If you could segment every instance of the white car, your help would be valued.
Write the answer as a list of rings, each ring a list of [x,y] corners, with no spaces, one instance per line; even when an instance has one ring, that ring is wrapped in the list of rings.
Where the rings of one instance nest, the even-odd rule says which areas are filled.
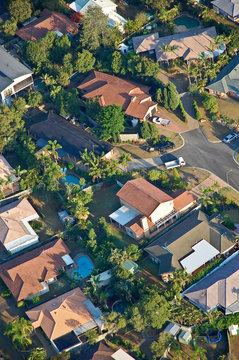
[[[170,120],[167,120],[160,117],[154,117],[152,120],[153,123],[159,124],[164,126],[168,126],[170,124]]]
[[[238,137],[238,134],[237,133],[233,133],[228,135],[222,140],[224,143],[229,143]]]

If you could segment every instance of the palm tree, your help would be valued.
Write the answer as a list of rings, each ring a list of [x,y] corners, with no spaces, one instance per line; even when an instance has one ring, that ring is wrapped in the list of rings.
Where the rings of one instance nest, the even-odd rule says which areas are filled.
[[[45,84],[47,86],[51,86],[56,84],[56,82],[53,76],[52,75],[44,74],[40,77],[41,79]]]
[[[159,47],[165,55],[169,52],[173,52],[177,47],[176,46],[172,46],[168,44],[163,43],[161,47],[160,45]],[[168,59],[166,59],[166,60],[168,64]]]
[[[207,355],[206,357],[207,350],[201,347],[195,347],[193,356],[193,360],[207,360]]]
[[[44,348],[36,348],[32,350],[29,357],[28,356],[28,360],[45,360],[47,356],[46,351]]]
[[[131,155],[128,153],[122,153],[120,157],[119,164],[123,166],[123,167],[125,171],[125,166],[127,163],[128,162],[132,161]]]
[[[4,185],[8,186],[9,190],[11,187],[12,192],[13,190],[13,182],[12,177],[8,175],[9,176],[5,176],[5,181]]]
[[[12,342],[18,346],[22,349],[26,348],[27,346],[31,345],[32,341],[30,337],[34,329],[30,320],[26,320],[26,319],[22,317],[23,318],[17,318],[11,322],[7,324],[6,331],[5,329],[4,335],[8,335],[7,336],[12,338]]]
[[[82,160],[79,162],[82,162],[84,165],[89,167],[89,175],[92,176],[92,179],[94,183],[96,179],[102,178],[103,174],[103,170],[101,166],[102,164],[102,159],[104,155],[104,153],[101,154],[101,156],[96,156],[93,151],[88,153],[88,151],[86,148],[85,150],[81,155]]]
[[[53,156],[54,160],[58,159],[58,154],[57,150],[62,148],[62,146],[56,142],[58,141],[56,140],[52,140],[54,141],[49,140],[47,146],[46,144],[45,149],[47,149]]]
[[[28,171],[25,169],[21,169],[21,167],[19,164],[13,171],[13,172],[18,180],[19,179],[21,178],[21,174],[22,175]]]

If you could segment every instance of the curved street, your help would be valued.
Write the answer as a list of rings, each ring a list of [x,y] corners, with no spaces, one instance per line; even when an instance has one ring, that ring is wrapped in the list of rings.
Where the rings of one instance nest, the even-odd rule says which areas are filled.
[[[186,162],[186,166],[204,169],[210,171],[233,187],[235,189],[239,192],[239,167],[233,158],[234,151],[239,147],[239,137],[230,144],[218,143],[213,143],[209,142],[202,132],[200,128],[194,130],[181,134],[185,143],[182,148],[156,158],[142,159],[138,159],[131,162],[128,167],[129,170],[139,168],[149,168],[154,166],[158,166],[167,161],[173,160],[177,157],[182,156]]]

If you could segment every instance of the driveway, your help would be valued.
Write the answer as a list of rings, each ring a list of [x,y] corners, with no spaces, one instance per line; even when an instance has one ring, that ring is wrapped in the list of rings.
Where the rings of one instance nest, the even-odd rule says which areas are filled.
[[[181,156],[185,159],[187,166],[204,169],[211,172],[239,191],[239,167],[233,159],[234,150],[239,147],[239,138],[238,138],[230,144],[218,143],[213,143],[209,142],[199,129],[196,129],[182,134],[185,144],[182,148],[171,153],[166,154],[160,157],[145,159],[138,159],[129,163],[128,170],[144,168],[149,168],[155,166],[162,165],[164,162],[169,161]]]

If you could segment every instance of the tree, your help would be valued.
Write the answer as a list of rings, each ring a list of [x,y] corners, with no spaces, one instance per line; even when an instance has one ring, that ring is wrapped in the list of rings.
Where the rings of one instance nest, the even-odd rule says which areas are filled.
[[[70,358],[70,352],[69,352],[63,351],[65,352],[61,352],[60,354],[55,355],[50,358],[50,360],[69,360]]]
[[[32,65],[35,66],[39,66],[43,63],[42,62],[46,61],[47,57],[47,55],[45,51],[43,51],[41,44],[37,41],[29,41],[27,44],[25,52],[27,61]]]
[[[88,342],[90,345],[94,345],[96,342],[96,340],[98,336],[97,330],[96,329],[92,329],[90,330],[89,330],[85,332],[85,336],[87,337]]]
[[[109,257],[109,261],[112,265],[113,266],[117,266],[122,265],[127,259],[128,261],[129,256],[127,252],[124,250],[120,250],[122,249],[114,248],[116,249],[111,249],[111,252]]]
[[[150,124],[146,121],[144,121],[140,128],[141,137],[144,139],[150,139],[151,137],[151,133],[149,125]]]
[[[7,35],[9,35],[14,36],[17,30],[17,23],[14,21],[10,20],[6,20],[2,26],[3,28],[4,33]]]
[[[129,244],[131,245],[128,245],[126,249],[126,253],[128,254],[129,258],[133,260],[133,261],[137,261],[140,257],[141,256],[141,252],[138,246],[139,245],[133,244]]]
[[[46,145],[45,149],[48,150],[49,153],[53,155],[54,160],[58,159],[59,156],[57,151],[58,149],[62,149],[62,146],[56,142],[58,141],[56,140],[52,140],[54,141],[49,140],[47,145]]]
[[[199,109],[196,101],[194,99],[193,103],[193,107],[195,114],[197,120],[199,121],[202,117],[202,116]]]
[[[83,223],[86,221],[89,215],[89,210],[87,206],[86,205],[90,202],[92,201],[92,194],[81,190],[78,186],[74,186],[72,190],[71,197],[68,199],[67,206],[69,210],[71,215],[79,220]]]
[[[159,130],[157,126],[153,123],[149,123],[149,125],[151,137],[153,139],[157,138],[159,134]]]
[[[233,221],[230,216],[231,215],[226,214],[223,216],[224,222],[223,220],[224,227],[225,225],[228,229],[233,230],[235,229],[235,225]]]
[[[162,357],[165,351],[173,339],[171,335],[165,332],[162,332],[159,336],[158,340],[152,343],[150,348],[153,354],[160,358]]]
[[[169,107],[173,112],[178,106],[180,101],[179,97],[178,92],[175,85],[171,82],[169,82],[167,86],[168,98],[168,103]]]
[[[82,52],[78,52],[77,54],[77,58],[75,64],[75,68],[77,72],[84,73],[90,71],[93,67],[95,62],[95,58],[91,52],[87,50],[83,49]]]
[[[125,168],[128,162],[132,161],[132,158],[130,154],[128,153],[126,153],[122,152],[119,161],[119,163],[122,167],[123,165],[124,171],[125,169]]]
[[[161,175],[160,171],[156,170],[157,169],[153,169],[148,172],[149,180],[153,182],[154,181],[156,181],[160,179],[160,175]]]
[[[117,74],[121,72],[122,67],[123,63],[123,60],[122,55],[120,51],[114,51],[112,55],[111,67],[113,72]]]
[[[29,357],[28,356],[28,360],[45,360],[47,356],[46,350],[43,348],[36,348],[32,350]]]
[[[30,88],[27,93],[26,97],[28,105],[34,108],[38,105],[42,103],[43,99],[43,97],[41,93]]]
[[[141,332],[145,328],[144,323],[144,321],[140,311],[138,307],[137,306],[133,306],[131,309],[130,318],[129,322],[137,332]]]
[[[119,39],[119,31],[114,29],[110,29],[107,22],[108,18],[103,12],[101,8],[91,7],[87,12],[87,14],[83,17],[81,22],[82,24],[81,35],[80,42],[82,47],[88,50],[93,51],[97,50],[100,46],[105,47],[109,47],[114,46],[115,42]]]
[[[206,357],[207,350],[201,347],[195,347],[193,356],[195,360],[197,360],[199,358],[201,360],[207,360],[207,355]]]
[[[96,234],[94,228],[91,228],[89,231],[88,236],[89,238],[87,242],[87,248],[91,248],[93,252],[94,252],[94,251],[96,248],[97,243],[96,240]]]
[[[30,338],[30,336],[33,330],[34,329],[30,320],[26,320],[26,319],[22,317],[23,318],[17,318],[15,319],[11,322],[7,324],[4,334],[5,335],[12,338],[12,342],[18,347],[22,349],[24,349],[32,343],[32,341]]]
[[[100,138],[103,140],[107,140],[111,138],[114,134],[118,134],[124,131],[124,121],[125,123],[124,113],[121,107],[122,106],[114,105],[111,105],[107,106],[101,107],[99,112],[97,116],[97,119],[101,125],[101,129],[99,129],[100,133]]]
[[[21,22],[22,23],[30,17],[32,13],[31,4],[29,0],[11,0],[9,6],[9,12],[12,20],[16,22],[17,23]]]
[[[53,59],[53,60],[57,62],[62,60],[65,54],[69,51],[71,47],[71,43],[67,35],[63,35],[57,38],[56,39],[54,43],[54,47],[52,47],[52,50],[51,55]]]

